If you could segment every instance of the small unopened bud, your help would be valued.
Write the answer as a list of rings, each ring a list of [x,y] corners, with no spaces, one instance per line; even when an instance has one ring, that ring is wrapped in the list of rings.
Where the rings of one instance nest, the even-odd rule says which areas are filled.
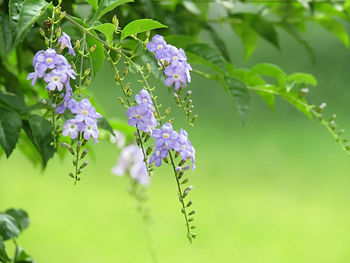
[[[193,211],[189,212],[189,215],[192,215],[196,213],[196,210],[191,210]]]
[[[76,49],[79,50],[80,48],[80,40],[77,40],[75,44]]]
[[[125,104],[124,100],[120,97],[118,97],[119,100],[122,105],[126,105]]]
[[[56,109],[57,105],[56,107],[56,104],[52,104],[52,108],[55,109]]]
[[[186,206],[186,207],[190,207],[193,203],[192,199],[191,201],[188,202]]]
[[[77,71],[75,63],[72,61],[71,63],[72,69],[76,72]]]
[[[49,46],[49,40],[46,36],[45,41],[45,45]]]
[[[336,114],[333,114],[330,118],[329,120],[330,122],[335,120],[336,116]]]
[[[187,91],[187,92],[185,96],[184,100],[187,100],[190,96],[192,93],[192,91],[191,90]]]
[[[176,152],[175,154],[175,158],[177,158],[180,154],[180,152]]]
[[[71,171],[68,175],[73,178],[74,178],[74,176],[72,172]]]
[[[77,143],[77,148],[76,146],[77,151],[79,151],[82,145],[82,141],[79,140]]]
[[[189,170],[190,168],[190,166],[189,165],[185,165],[183,168],[183,170]]]
[[[197,120],[198,116],[199,115],[195,115],[191,120],[191,123],[193,123]]]
[[[87,155],[90,150],[89,148],[87,149],[85,149],[82,153],[80,159],[82,159]]]
[[[96,47],[95,43],[90,49],[89,51],[91,52],[89,53],[93,53],[95,51]]]
[[[117,72],[115,75],[115,81],[119,82],[120,78],[119,74]]]
[[[85,85],[86,87],[90,85],[91,81],[91,77],[88,77],[85,83]]]
[[[181,171],[178,176],[178,179],[181,179],[184,173]]]
[[[48,103],[45,99],[41,98],[43,99],[40,99],[40,101],[42,104],[47,105]]]
[[[341,129],[338,133],[339,136],[343,134],[345,131],[344,129]]]
[[[309,88],[302,88],[301,91],[303,94],[307,94],[309,92]]]
[[[112,19],[112,21],[113,25],[117,28],[119,25],[119,21],[116,15],[114,15]]]
[[[165,163],[169,163],[168,159],[167,158],[163,158],[163,160]]]
[[[62,32],[60,27],[56,29],[55,34],[56,32],[56,36],[58,39],[61,35],[61,31]]]
[[[88,161],[85,161],[80,167],[79,169],[83,169],[84,168],[89,164]]]
[[[147,62],[146,67],[147,73],[150,74],[151,70],[150,64],[148,63]]]
[[[174,118],[170,118],[172,119],[169,119],[168,123],[172,124],[174,122]]]
[[[152,152],[153,148],[152,146],[149,146],[146,151],[147,156],[148,155]]]
[[[150,31],[148,31],[150,30],[146,31],[146,43],[148,43],[150,35]]]
[[[87,68],[84,72],[84,77],[90,74],[91,69],[89,68]]]
[[[178,172],[179,172],[183,169],[179,166],[178,166],[174,169]]]
[[[66,14],[65,10],[64,12],[61,12],[61,14],[59,18],[59,20],[63,19],[66,15]]]
[[[60,96],[57,98],[61,99],[64,98],[65,95],[66,94],[62,93],[58,95]]]
[[[179,164],[179,166],[181,166],[187,161],[185,160],[181,160]]]
[[[41,28],[40,27],[39,31],[41,35],[41,36],[45,38],[46,36],[46,35],[43,29]]]
[[[169,106],[165,112],[165,115],[168,115],[170,113],[171,109]]]
[[[327,105],[327,104],[323,102],[324,103],[321,103],[320,107],[319,105],[319,110],[322,111]]]
[[[189,182],[189,179],[187,178],[181,182],[181,184],[185,184]]]
[[[349,144],[344,147],[348,150],[350,150],[350,145]]]
[[[151,133],[148,133],[145,138],[144,141],[147,142],[149,140],[151,135],[149,134]]]
[[[124,77],[128,74],[129,68],[127,67],[126,66],[123,73],[123,77]]]
[[[192,238],[196,238],[197,236],[197,234],[195,233],[193,233],[191,234]]]

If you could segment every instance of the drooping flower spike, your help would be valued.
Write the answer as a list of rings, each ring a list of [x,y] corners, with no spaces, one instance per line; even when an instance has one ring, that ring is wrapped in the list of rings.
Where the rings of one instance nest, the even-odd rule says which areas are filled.
[[[165,81],[165,85],[169,87],[174,85],[175,90],[179,90],[181,86],[185,87],[187,83],[191,82],[190,70],[191,72],[192,68],[187,61],[187,57],[183,49],[178,49],[171,45],[166,43],[163,37],[159,35],[155,35],[152,39],[152,41],[147,44],[147,49],[155,54],[155,57],[161,65],[165,67],[164,73],[167,77]]]

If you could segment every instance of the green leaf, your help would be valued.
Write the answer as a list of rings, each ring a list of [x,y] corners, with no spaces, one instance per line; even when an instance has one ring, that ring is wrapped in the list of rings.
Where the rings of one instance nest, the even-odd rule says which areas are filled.
[[[49,4],[46,1],[42,0],[25,0],[23,3],[19,16],[19,18],[16,33],[16,38],[15,43],[17,43],[22,40],[27,29],[36,22],[37,19],[42,15],[43,15]]]
[[[3,15],[0,14],[0,52],[1,56],[5,58],[7,57],[9,52],[10,52],[11,46],[12,35],[11,34],[11,30],[8,18]]]
[[[165,39],[168,44],[171,44],[179,48],[181,48],[186,49],[187,45],[196,43],[198,42],[196,38],[194,36],[182,35],[169,35],[165,36]]]
[[[29,226],[30,222],[28,215],[24,210],[20,209],[10,209],[6,211],[5,210],[5,214],[12,216],[16,221],[18,225],[21,232]]]
[[[19,20],[19,16],[23,3],[26,0],[10,0],[9,3],[9,15],[10,23],[13,29],[17,28],[17,25]]]
[[[243,13],[239,14],[231,15],[231,17],[236,18],[238,18],[244,21],[263,38],[279,49],[279,41],[277,32],[275,29],[274,24],[265,19],[259,15],[258,14],[246,13]]]
[[[105,23],[97,26],[93,27],[93,29],[97,30],[105,35],[108,42],[112,42],[113,38],[113,35],[115,30],[115,26],[113,24],[109,23]]]
[[[214,42],[217,47],[221,52],[225,59],[228,61],[230,60],[229,53],[226,46],[225,42],[224,42],[216,31],[208,24],[206,24],[205,27],[211,36],[211,38]]]
[[[294,81],[296,83],[302,83],[309,84],[315,86],[317,86],[317,81],[313,75],[304,73],[296,73],[289,75],[287,78],[288,81],[290,82]]]
[[[243,23],[241,24],[231,24],[234,29],[236,33],[240,38],[243,44],[245,52],[245,58],[247,61],[257,47],[258,43],[258,35],[247,23]]]
[[[260,63],[262,64],[258,64],[251,68],[250,72],[249,73],[249,77],[256,75],[262,76],[266,76],[276,78],[277,82],[276,84],[282,89],[286,89],[287,76],[285,72],[277,66],[272,64],[266,63]]]
[[[98,6],[98,8],[92,20],[93,22],[97,20],[105,14],[110,11],[121,5],[129,2],[133,2],[133,0],[102,0]]]
[[[225,73],[227,69],[226,66],[226,62],[225,60],[219,51],[215,48],[207,44],[203,44],[202,43],[198,44],[192,44],[187,46],[186,51],[190,52],[189,57],[189,61],[206,65],[212,68],[212,69],[221,73]],[[190,55],[192,54],[196,56],[194,56]],[[202,59],[198,59],[198,57],[200,58]]]
[[[343,25],[341,23],[334,19],[330,17],[324,16],[316,16],[314,21],[336,36],[342,41],[345,46],[348,46],[349,44],[349,38],[347,32],[347,31]]]
[[[16,221],[12,216],[2,213],[0,215],[0,235],[3,239],[5,241],[19,236],[20,232]]]
[[[6,263],[10,262],[10,260],[6,252],[5,245],[4,245],[2,237],[0,235],[0,262],[2,262]]]
[[[19,115],[15,112],[8,109],[0,106],[0,144],[5,151],[7,157],[9,157],[15,147],[19,137],[21,128],[22,126],[22,122]]]
[[[16,250],[16,253],[14,263],[35,263],[35,262],[23,249],[23,248],[18,246]]]
[[[3,104],[12,109],[16,111],[21,111],[25,110],[26,105],[22,97],[18,96],[14,95],[16,94],[6,93],[0,92],[0,104]]]
[[[315,63],[315,55],[312,48],[308,42],[301,36],[295,26],[291,24],[282,22],[277,24],[278,25],[291,35],[297,41],[302,45],[309,55],[311,59],[313,64]]]
[[[126,25],[123,29],[121,35],[121,40],[125,39],[125,38],[134,34],[140,33],[155,29],[162,28],[166,28],[168,27],[162,24],[157,21],[150,19],[138,19],[140,20],[135,20]]]
[[[87,0],[87,1],[93,8],[95,11],[98,7],[98,0]]]
[[[247,88],[246,84],[239,79],[235,77],[231,76],[228,76],[224,78],[223,84],[226,90],[231,97],[235,105],[243,123],[246,121],[248,112],[249,110],[251,99],[249,92]]]
[[[88,35],[86,37],[86,41],[88,49],[89,49],[94,45],[96,45],[96,47],[95,51],[91,53],[89,58],[90,60],[90,65],[93,78],[94,77],[96,77],[97,73],[101,70],[102,66],[103,66],[105,57],[103,44],[92,37]]]
[[[98,127],[102,129],[106,130],[113,134],[114,133],[113,129],[108,121],[104,118],[100,118],[99,120],[98,118]]]
[[[36,115],[30,115],[27,120],[24,121],[24,125],[23,127],[28,137],[33,143],[37,150],[40,154],[42,158],[42,163],[43,167],[46,167],[48,160],[54,156],[55,150],[51,145],[53,141],[52,134],[52,126],[47,120],[40,116]]]

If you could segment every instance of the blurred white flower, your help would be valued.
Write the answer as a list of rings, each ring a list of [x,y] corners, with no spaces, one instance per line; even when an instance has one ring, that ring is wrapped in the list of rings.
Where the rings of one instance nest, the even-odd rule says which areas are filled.
[[[117,165],[112,168],[111,173],[118,176],[122,176],[129,172],[130,176],[134,179],[139,183],[143,185],[149,185],[150,181],[150,178],[147,172],[146,166],[143,160],[143,155],[142,151],[136,144],[132,144],[123,148],[120,154]]]
[[[111,133],[110,138],[111,143],[116,144],[118,148],[122,148],[123,147],[125,143],[125,139],[126,139],[124,134],[121,132],[117,130],[114,130],[113,136]]]

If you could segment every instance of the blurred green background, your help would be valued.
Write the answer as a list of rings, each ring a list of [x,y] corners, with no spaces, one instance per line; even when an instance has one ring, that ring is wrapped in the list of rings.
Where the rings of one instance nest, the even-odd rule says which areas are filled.
[[[191,140],[197,151],[197,168],[189,177],[195,188],[191,195],[198,213],[196,220],[198,238],[191,246],[187,241],[174,178],[169,166],[156,171],[149,189],[149,194],[152,220],[151,231],[159,262],[219,262],[256,263],[350,263],[350,160],[316,119],[312,122],[281,99],[277,101],[275,112],[271,112],[259,97],[253,95],[253,103],[247,123],[242,126],[230,100],[221,87],[193,74],[193,81],[190,87],[193,91],[193,99],[199,118],[194,128],[189,128],[180,111],[173,107],[177,117],[175,123],[177,128],[184,126],[189,132]],[[136,210],[136,203],[127,192],[129,180],[111,175],[110,170],[117,160],[118,151],[115,146],[105,142],[94,145],[96,158],[86,171],[79,185],[74,186],[72,181],[66,174],[71,170],[71,161],[68,157],[63,163],[57,158],[51,161],[43,173],[17,151],[6,161],[3,156],[0,162],[0,211],[13,207],[27,209],[31,219],[31,227],[17,240],[38,263],[72,262],[76,263],[109,262],[152,262],[149,252],[149,244],[142,229],[142,222]],[[348,116],[350,95],[350,76],[349,72],[350,52],[337,39],[316,26],[309,27],[306,37],[315,50],[317,64],[313,65],[307,54],[299,44],[281,32],[281,52],[262,40],[250,61],[243,61],[243,48],[238,38],[223,25],[222,32],[229,46],[232,61],[239,67],[250,66],[260,62],[271,62],[279,65],[288,73],[300,71],[315,74],[320,84],[307,95],[311,103],[319,104],[326,100],[328,114],[337,113],[338,123],[346,129],[350,127]],[[93,84],[91,90],[99,104],[103,106],[108,117],[124,118],[125,110],[120,106],[117,98],[120,94],[119,87],[115,86],[111,69],[106,65]],[[155,81],[163,105],[175,105],[166,87]]]

